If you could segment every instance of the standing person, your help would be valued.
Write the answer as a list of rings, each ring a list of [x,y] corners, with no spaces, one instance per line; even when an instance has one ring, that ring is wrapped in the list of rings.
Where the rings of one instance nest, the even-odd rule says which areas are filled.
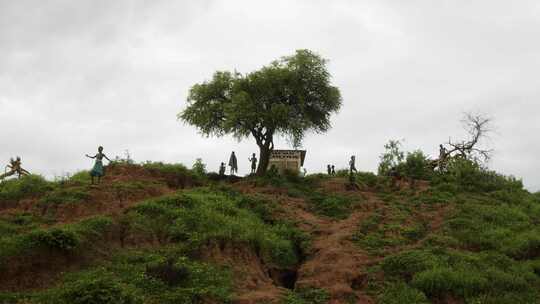
[[[102,159],[104,158],[111,162],[111,161],[103,152],[103,147],[99,145],[98,149],[98,153],[94,156],[89,156],[88,154],[84,155],[89,158],[96,159],[94,166],[90,172],[90,173],[92,180],[92,184],[94,184],[94,180],[96,176],[98,180],[97,183],[99,184],[101,179],[104,175],[104,171]]]
[[[351,156],[351,158],[349,162],[350,167],[350,171],[351,173],[353,172],[357,172],[357,170],[355,166],[355,156],[353,156],[355,155]]]
[[[331,165],[331,175],[334,176],[336,175],[335,169],[335,165]]]
[[[327,171],[328,175],[332,175],[332,171],[331,166],[329,163],[327,166]]]
[[[224,176],[225,175],[226,167],[224,162],[221,162],[221,164],[219,170],[219,174],[220,176]]]
[[[437,161],[437,163],[439,171],[443,171],[443,166],[445,162],[447,155],[447,151],[445,147],[441,144],[440,145],[440,151],[439,158]]]
[[[234,150],[231,155],[229,160],[229,164],[228,164],[230,168],[231,175],[233,175],[238,172],[238,164],[236,156]]]
[[[256,155],[257,154],[253,153],[251,158],[248,158],[248,159],[251,163],[251,174],[255,174],[256,172],[257,164],[257,160]]]

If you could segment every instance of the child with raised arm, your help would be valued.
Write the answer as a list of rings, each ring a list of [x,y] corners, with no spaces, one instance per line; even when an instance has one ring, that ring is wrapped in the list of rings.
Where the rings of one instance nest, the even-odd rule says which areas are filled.
[[[100,146],[98,148],[98,152],[95,156],[91,156],[87,154],[85,156],[96,160],[94,166],[90,172],[90,173],[92,180],[92,184],[94,184],[94,180],[96,176],[98,178],[97,183],[99,184],[101,179],[104,175],[103,158],[107,159],[110,163],[111,161],[103,152],[103,148],[104,147]]]

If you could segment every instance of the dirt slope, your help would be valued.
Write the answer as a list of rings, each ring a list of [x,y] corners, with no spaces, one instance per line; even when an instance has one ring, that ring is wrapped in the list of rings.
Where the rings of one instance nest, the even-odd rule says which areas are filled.
[[[307,288],[320,288],[326,290],[330,295],[330,304],[347,303],[374,303],[374,301],[362,291],[365,281],[364,269],[376,261],[352,243],[351,237],[358,228],[359,223],[370,214],[370,210],[379,204],[378,199],[370,193],[365,192],[347,191],[345,179],[336,179],[325,182],[322,186],[326,191],[347,195],[351,200],[362,201],[345,220],[337,220],[319,216],[310,211],[308,204],[304,199],[290,197],[278,190],[243,187],[238,187],[242,192],[263,194],[270,198],[278,201],[285,218],[296,221],[300,229],[311,235],[313,241],[311,251],[307,253],[306,261],[297,270],[297,279],[294,287],[298,289]],[[250,289],[243,297],[261,292],[266,288],[263,284]]]

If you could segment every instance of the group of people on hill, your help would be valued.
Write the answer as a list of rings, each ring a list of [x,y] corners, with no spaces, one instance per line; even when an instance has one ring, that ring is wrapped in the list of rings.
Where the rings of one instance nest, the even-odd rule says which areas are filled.
[[[349,164],[349,173],[358,172],[356,168],[356,160],[354,155],[350,157]],[[327,167],[327,174],[332,176],[336,175],[335,167],[336,166],[332,164],[328,164]]]
[[[100,145],[96,154],[92,156],[87,154],[85,156],[95,160],[94,166],[90,171],[91,181],[93,185],[96,178],[99,184],[105,173],[104,170],[103,159],[107,159],[110,163],[112,161],[103,152],[104,148]],[[21,166],[21,158],[17,157],[16,159],[11,158],[10,164],[5,168],[10,170],[0,176],[0,179],[16,174],[20,176],[31,174]],[[230,174],[234,175],[238,173],[238,161],[235,153],[233,150],[230,156],[228,164],[230,168]],[[251,166],[251,174],[256,173],[258,160],[254,152],[251,157],[247,158]],[[349,169],[350,173],[357,172],[355,165],[355,156],[351,156],[349,163]],[[335,175],[335,165],[328,164],[327,169],[328,175]],[[224,176],[226,172],[226,167],[224,162],[221,162],[219,170],[219,175]]]
[[[234,175],[238,173],[238,161],[236,155],[234,151],[232,151],[231,156],[230,154],[228,165],[230,168],[230,175]],[[251,174],[252,174],[256,173],[258,160],[255,153],[253,153],[251,157],[248,158],[249,163],[250,161],[251,167]],[[219,175],[224,176],[226,172],[226,167],[224,162],[221,162],[221,163],[219,171]]]

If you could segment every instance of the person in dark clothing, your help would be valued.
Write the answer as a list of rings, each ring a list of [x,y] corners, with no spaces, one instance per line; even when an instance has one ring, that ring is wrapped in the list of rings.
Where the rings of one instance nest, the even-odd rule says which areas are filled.
[[[231,155],[229,160],[229,164],[228,164],[230,168],[231,175],[233,175],[238,172],[238,162],[234,150]]]
[[[248,158],[248,159],[251,163],[251,174],[252,174],[256,173],[257,165],[257,160],[256,155],[257,154],[253,153],[251,158]]]
[[[226,167],[224,162],[221,162],[221,164],[219,170],[219,174],[220,176],[224,176],[225,175]]]

